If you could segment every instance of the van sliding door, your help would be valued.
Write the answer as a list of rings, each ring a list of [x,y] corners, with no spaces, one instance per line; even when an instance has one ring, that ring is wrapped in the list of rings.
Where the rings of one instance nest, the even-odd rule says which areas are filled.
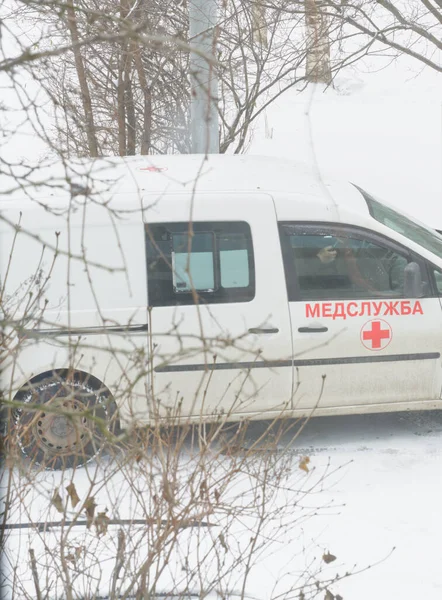
[[[151,417],[167,417],[173,420],[187,417],[234,420],[239,417],[270,418],[290,407],[292,382],[291,354],[292,347],[288,305],[275,215],[272,199],[262,193],[252,197],[232,194],[219,196],[215,195],[195,198],[192,209],[190,197],[166,198],[156,206],[155,222],[145,224],[148,280],[148,294],[151,317],[152,360]]]

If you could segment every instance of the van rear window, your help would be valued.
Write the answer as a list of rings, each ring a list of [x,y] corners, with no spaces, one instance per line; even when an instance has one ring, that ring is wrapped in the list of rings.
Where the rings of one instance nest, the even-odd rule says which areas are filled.
[[[246,302],[252,300],[255,294],[255,274],[252,238],[249,225],[244,222],[200,222],[192,224],[192,230],[189,223],[167,223],[146,225],[145,230],[149,306],[190,305],[196,303],[219,303]]]

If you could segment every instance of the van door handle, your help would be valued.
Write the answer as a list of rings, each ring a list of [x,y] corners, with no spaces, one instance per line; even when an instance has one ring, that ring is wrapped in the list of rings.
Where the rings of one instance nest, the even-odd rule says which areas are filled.
[[[323,327],[302,327],[298,328],[298,332],[303,333],[323,333],[328,331],[327,327],[321,326]]]
[[[280,329],[276,328],[249,328],[248,331],[249,333],[258,334],[271,334],[278,333]]]

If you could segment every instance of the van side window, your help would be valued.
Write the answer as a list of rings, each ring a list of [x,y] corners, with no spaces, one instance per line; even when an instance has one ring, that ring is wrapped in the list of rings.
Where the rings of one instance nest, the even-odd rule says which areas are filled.
[[[187,233],[172,233],[171,238],[171,256],[173,289],[174,293],[187,293],[192,292],[192,289],[199,291],[213,292],[215,288],[215,237],[213,232],[197,232],[190,238]]]
[[[192,234],[189,235],[190,223],[183,222],[145,225],[145,231],[149,306],[160,306],[190,305],[195,303],[195,292],[199,303],[221,303],[244,302],[252,300],[255,294],[255,275],[252,237],[249,225],[244,222],[200,222],[192,224]]]
[[[280,231],[290,300],[310,300],[376,298],[400,298],[404,296],[404,268],[412,259],[410,254],[405,250],[397,249],[395,245],[360,230],[343,227],[330,227],[315,225],[303,225],[281,224]],[[423,279],[427,270],[421,268]]]

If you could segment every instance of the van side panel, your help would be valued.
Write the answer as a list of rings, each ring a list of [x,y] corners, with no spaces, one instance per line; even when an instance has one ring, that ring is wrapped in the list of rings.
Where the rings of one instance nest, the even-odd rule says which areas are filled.
[[[63,200],[52,202],[51,212],[46,211],[41,203],[27,201],[1,213],[11,225],[21,224],[18,233],[3,220],[1,226],[1,279],[5,286],[7,319],[18,323],[22,341],[16,340],[20,353],[10,352],[2,375],[2,385],[13,393],[34,376],[54,369],[71,367],[91,373],[106,384],[117,397],[139,396],[146,407],[147,321],[147,288],[144,249],[144,236],[141,212],[133,199],[126,198],[126,210],[111,210],[106,206],[89,201],[75,207],[67,207]]]

